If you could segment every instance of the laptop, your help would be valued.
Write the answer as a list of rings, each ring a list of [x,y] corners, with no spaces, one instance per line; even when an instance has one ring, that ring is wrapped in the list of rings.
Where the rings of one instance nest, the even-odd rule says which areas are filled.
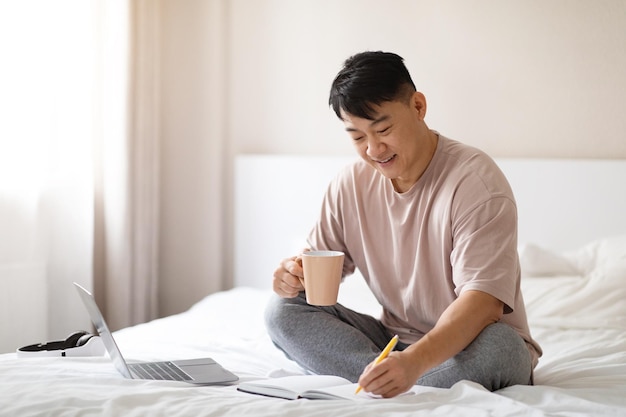
[[[127,363],[123,357],[98,307],[92,294],[74,281],[75,286],[106,349],[116,369],[125,377],[131,379],[171,380],[182,381],[193,384],[204,385],[218,385],[232,383],[239,379],[236,375],[225,369],[212,359],[208,358],[181,360],[168,360],[156,362],[149,362]]]

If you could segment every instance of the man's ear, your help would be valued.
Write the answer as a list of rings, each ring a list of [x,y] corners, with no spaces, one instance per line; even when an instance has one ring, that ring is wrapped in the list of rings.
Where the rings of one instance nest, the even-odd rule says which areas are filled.
[[[425,96],[420,92],[416,91],[412,96],[411,101],[411,105],[417,112],[420,120],[424,120],[426,113],[427,108],[427,104]]]

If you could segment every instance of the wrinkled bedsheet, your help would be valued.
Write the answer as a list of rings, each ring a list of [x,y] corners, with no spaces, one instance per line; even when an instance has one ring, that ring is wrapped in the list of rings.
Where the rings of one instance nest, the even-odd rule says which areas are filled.
[[[532,333],[545,350],[535,373],[536,386],[514,386],[492,393],[471,382],[463,381],[449,389],[419,388],[415,394],[382,400],[289,401],[237,392],[236,385],[195,387],[182,383],[123,379],[106,357],[70,358],[17,358],[15,354],[0,355],[0,416],[166,416],[170,417],[205,416],[405,416],[626,416],[626,241],[625,237],[593,242],[577,251],[566,253],[554,253],[532,244],[519,249],[524,274],[522,283]],[[241,287],[208,296],[184,313],[121,330],[114,335],[127,361],[210,356],[245,380],[305,373],[272,345],[265,331],[262,314],[271,291]],[[347,278],[341,289],[341,302],[362,311],[377,314],[378,308],[358,276]]]

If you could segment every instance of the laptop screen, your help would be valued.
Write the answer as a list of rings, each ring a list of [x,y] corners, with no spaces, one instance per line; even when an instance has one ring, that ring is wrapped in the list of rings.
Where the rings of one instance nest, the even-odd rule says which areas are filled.
[[[114,365],[119,372],[127,378],[132,378],[131,374],[113,337],[98,307],[92,294],[74,281],[74,284],[83,302],[98,333],[102,339],[104,345]]]

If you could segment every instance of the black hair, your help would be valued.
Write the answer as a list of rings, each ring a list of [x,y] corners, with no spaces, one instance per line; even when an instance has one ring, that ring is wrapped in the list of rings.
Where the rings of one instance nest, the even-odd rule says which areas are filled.
[[[336,77],[332,84],[329,99],[329,104],[340,119],[342,111],[354,116],[371,120],[375,117],[373,106],[382,104],[384,102],[400,100],[408,100],[416,89],[402,57],[394,53],[378,51],[372,52],[368,51],[356,54],[346,60],[343,67]]]

